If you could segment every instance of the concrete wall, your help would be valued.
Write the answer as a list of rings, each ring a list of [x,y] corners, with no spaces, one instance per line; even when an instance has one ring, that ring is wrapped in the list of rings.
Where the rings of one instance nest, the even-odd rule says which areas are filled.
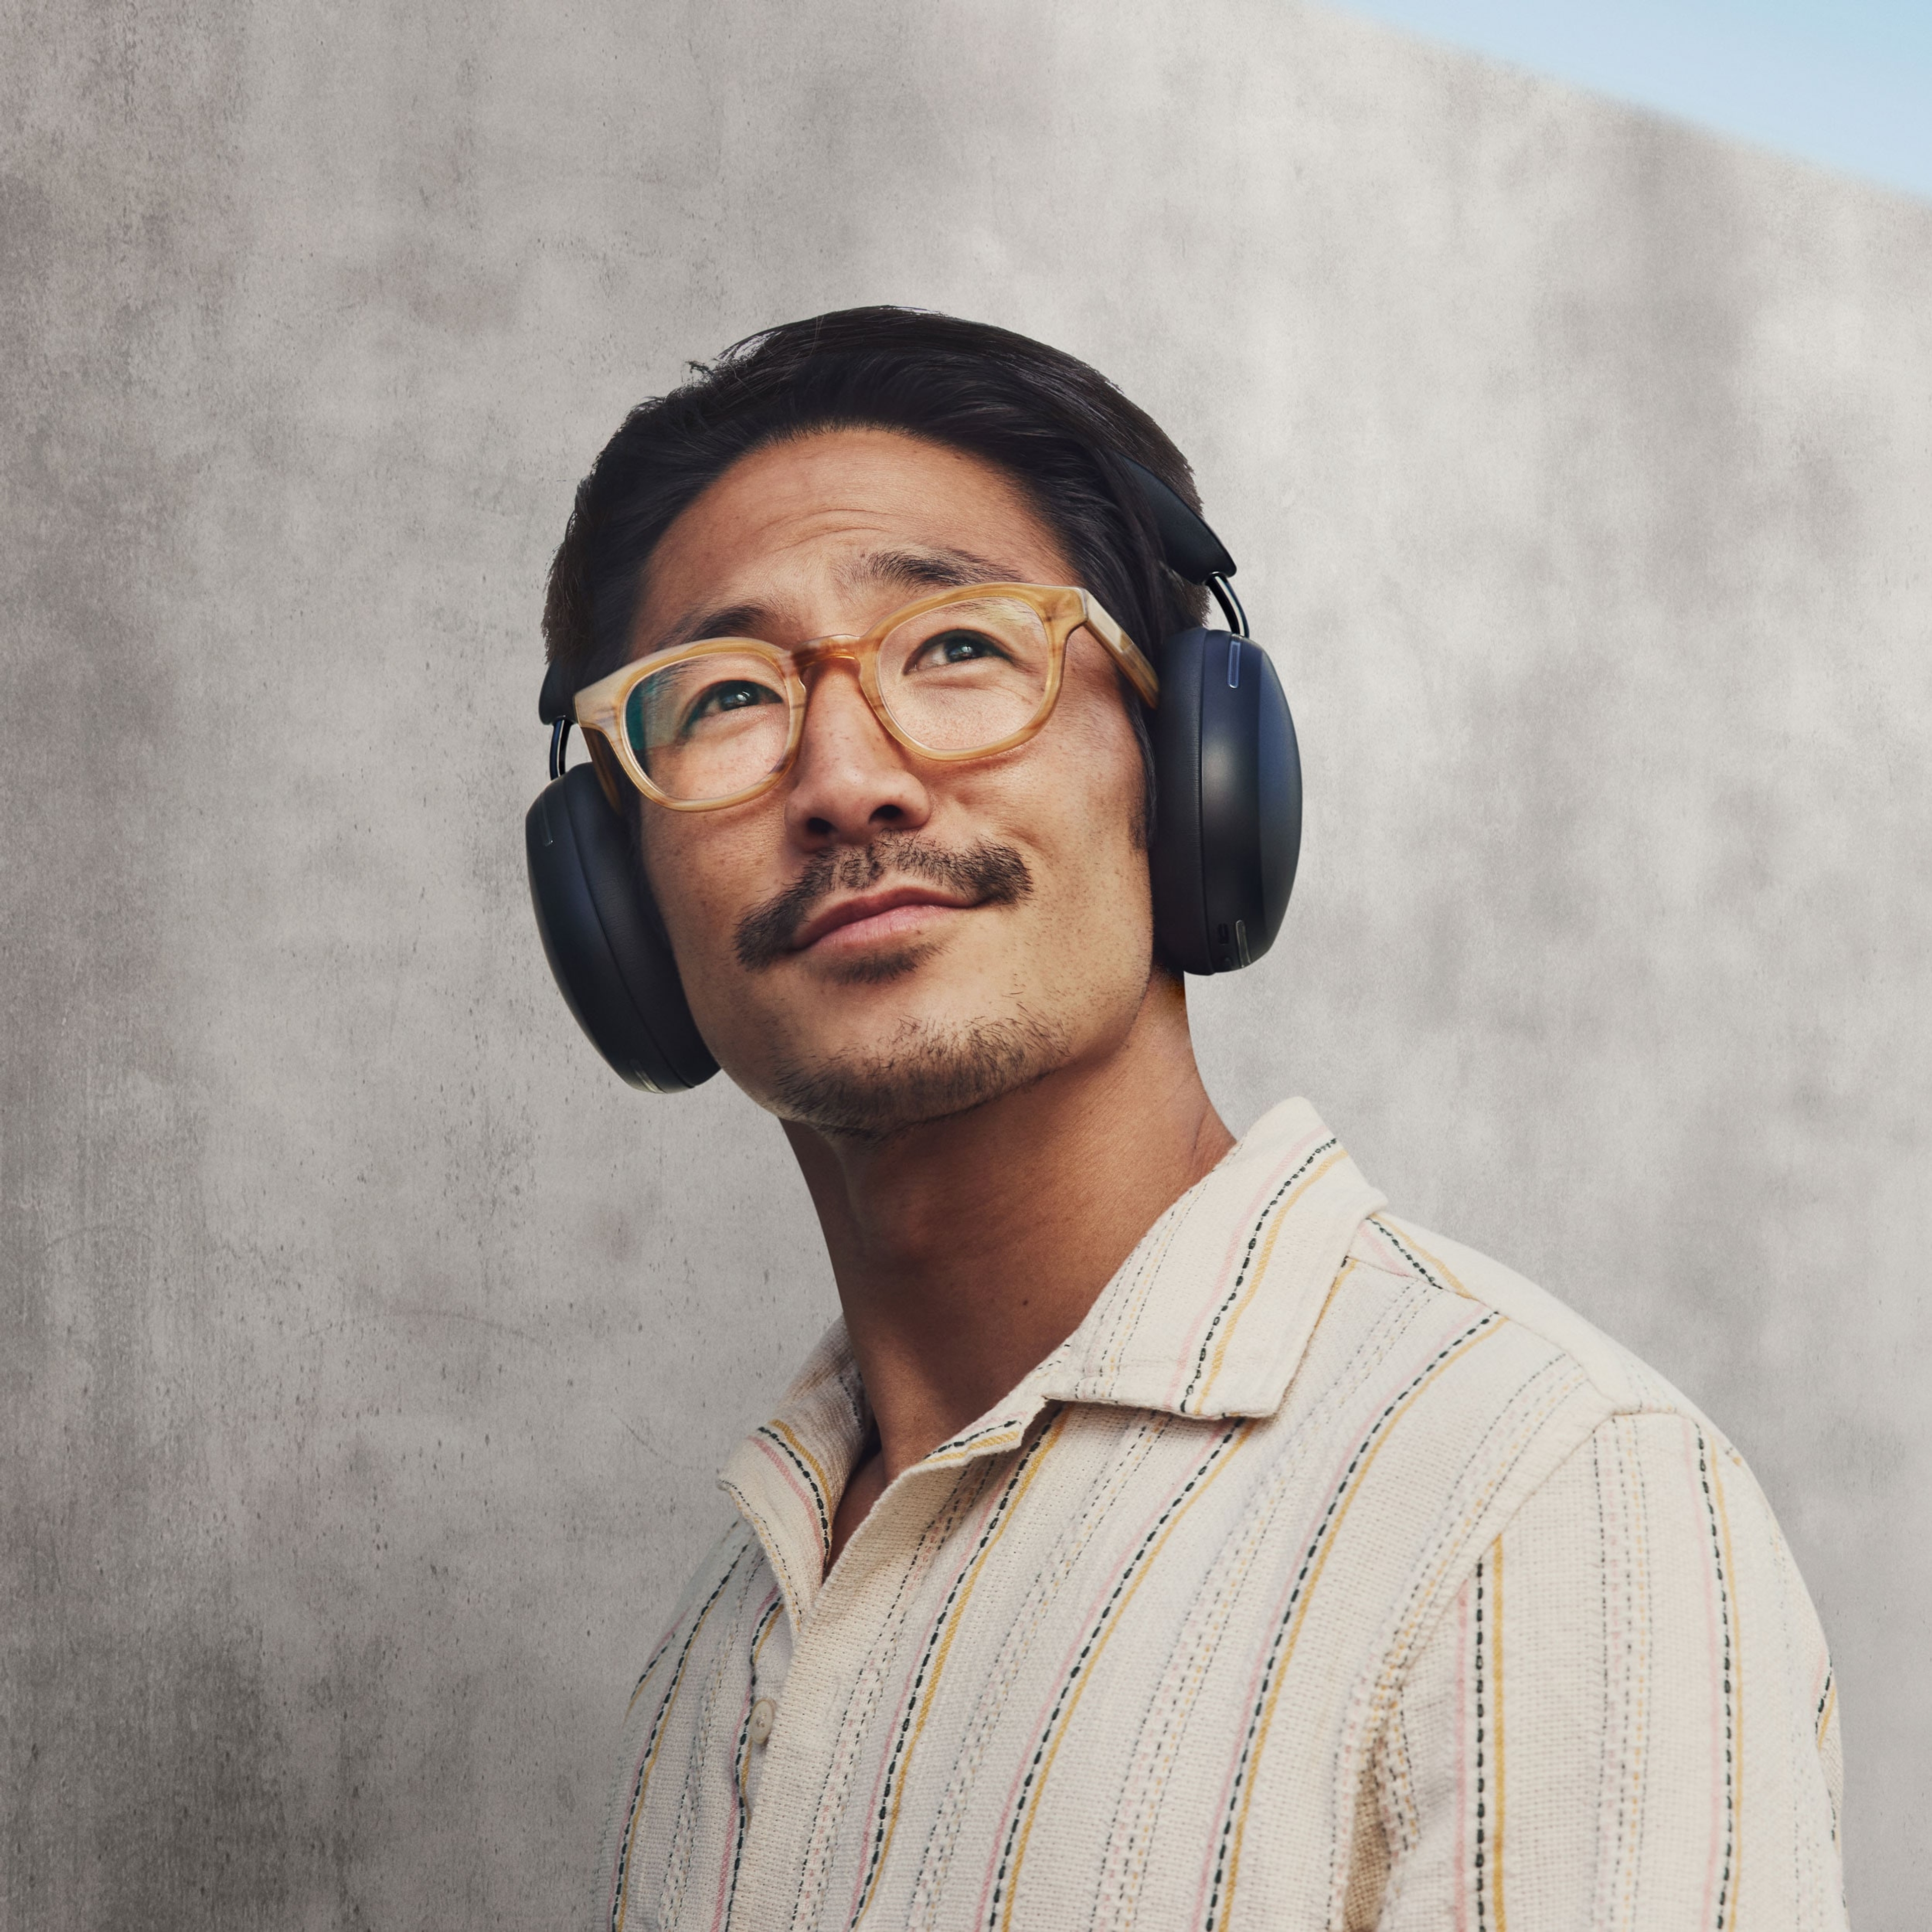
[[[622,1698],[688,1565],[722,1520],[710,1473],[828,1314],[830,1282],[776,1130],[720,1083],[675,1103],[634,1096],[592,1060],[549,986],[524,898],[520,818],[542,774],[535,614],[572,483],[625,406],[758,324],[858,299],[909,299],[1017,325],[1090,356],[1160,415],[1192,454],[1298,706],[1310,776],[1308,854],[1290,932],[1262,968],[1196,995],[1209,1081],[1238,1128],[1286,1090],[1308,1092],[1403,1210],[1512,1261],[1648,1354],[1732,1430],[1776,1501],[1841,1660],[1853,1910],[1868,1932],[1922,1923],[1932,1786],[1926,1268],[1931,752],[1932,212],[1284,0],[656,4],[15,3],[0,20],[0,566],[6,861],[0,872],[0,1410],[6,1420],[3,1898],[9,1927],[553,1927],[582,1891]]]

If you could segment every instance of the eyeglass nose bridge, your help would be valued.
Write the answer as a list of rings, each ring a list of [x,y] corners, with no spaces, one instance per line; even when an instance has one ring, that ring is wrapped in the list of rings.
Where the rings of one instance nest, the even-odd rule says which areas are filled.
[[[864,647],[868,640],[856,634],[829,634],[784,649],[801,674],[830,658],[843,658],[857,663],[868,654]],[[872,655],[876,655],[878,641],[872,639]]]
[[[889,712],[878,677],[878,663],[880,639],[855,634],[829,634],[782,648],[790,675],[788,680],[796,693],[796,711],[786,754],[776,776],[781,776],[794,765],[800,751],[816,686],[812,674],[841,660],[852,665],[861,695],[876,725],[902,748],[916,752],[920,749]]]
[[[948,764],[989,757],[1017,748],[1036,736],[1057,705],[1064,676],[1064,634],[1055,634],[1043,689],[1035,713],[1027,723],[989,745],[948,751],[930,745],[915,736],[893,715],[879,679],[879,663],[885,633],[878,631],[865,634],[830,634],[792,646],[777,647],[788,661],[789,685],[798,693],[787,751],[768,782],[776,783],[792,769],[801,749],[812,688],[806,682],[807,673],[840,658],[854,664],[862,695],[879,727],[901,749],[920,760]]]
[[[878,669],[883,638],[876,634],[830,634],[782,648],[800,696],[797,713],[785,758],[776,776],[781,776],[795,761],[800,748],[814,687],[806,681],[811,674],[835,662],[844,661],[853,664],[861,694],[875,722],[892,741],[913,754],[928,758],[939,755],[910,734],[892,714],[880,682]]]
[[[875,669],[880,640],[856,634],[830,634],[784,648],[794,672],[802,684],[808,674],[830,662],[842,659],[852,664],[860,676],[862,687],[876,687]]]

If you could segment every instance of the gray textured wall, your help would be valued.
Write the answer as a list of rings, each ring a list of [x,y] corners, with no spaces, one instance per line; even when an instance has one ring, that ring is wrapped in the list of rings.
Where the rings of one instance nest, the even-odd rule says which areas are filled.
[[[0,1104],[0,1394],[6,1440],[3,1891],[10,1927],[552,1927],[581,1890],[622,1696],[688,1564],[721,1521],[710,1472],[827,1315],[830,1282],[776,1131],[721,1083],[674,1104],[634,1097],[594,1062],[548,986],[524,896],[520,817],[542,776],[535,610],[572,482],[626,405],[758,324],[856,299],[910,299],[1009,322],[1087,354],[1156,410],[1191,452],[1296,702],[1310,772],[1310,842],[1291,930],[1261,970],[1196,993],[1209,1082],[1238,1128],[1283,1091],[1308,1092],[1403,1209],[1511,1260],[1650,1356],[1731,1430],[1775,1499],[1839,1652],[1850,1755],[1850,1884],[1867,1932],[1922,1922],[1932,1792],[1925,1266],[1931,825],[1932,212],[1280,0],[665,4],[10,4],[0,18],[0,614],[5,640]]]

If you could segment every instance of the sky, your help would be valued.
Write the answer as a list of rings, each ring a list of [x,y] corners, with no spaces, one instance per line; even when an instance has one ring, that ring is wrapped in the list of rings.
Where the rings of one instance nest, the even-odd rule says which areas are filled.
[[[1733,137],[1802,158],[1840,172],[1932,200],[1932,0],[1339,0],[1346,10],[1685,119]]]

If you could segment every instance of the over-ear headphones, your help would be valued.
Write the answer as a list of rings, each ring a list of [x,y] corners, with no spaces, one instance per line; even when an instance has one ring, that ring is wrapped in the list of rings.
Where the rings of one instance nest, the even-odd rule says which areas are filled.
[[[1155,658],[1161,692],[1151,722],[1156,814],[1150,856],[1156,941],[1167,960],[1184,971],[1202,975],[1240,969],[1265,953],[1279,931],[1294,883],[1301,830],[1301,778],[1296,736],[1284,693],[1270,657],[1248,638],[1246,617],[1229,583],[1237,566],[1205,521],[1150,470],[1121,457],[1154,522],[1169,568],[1212,592],[1231,628],[1192,628],[1168,638]],[[564,666],[554,664],[543,685],[539,712],[552,729],[550,780],[526,815],[526,849],[534,910],[546,956],[564,998],[592,1042],[625,1081],[652,1092],[678,1092],[706,1081],[718,1067],[694,1024],[630,828],[607,800],[592,766],[562,767],[574,696]]]

